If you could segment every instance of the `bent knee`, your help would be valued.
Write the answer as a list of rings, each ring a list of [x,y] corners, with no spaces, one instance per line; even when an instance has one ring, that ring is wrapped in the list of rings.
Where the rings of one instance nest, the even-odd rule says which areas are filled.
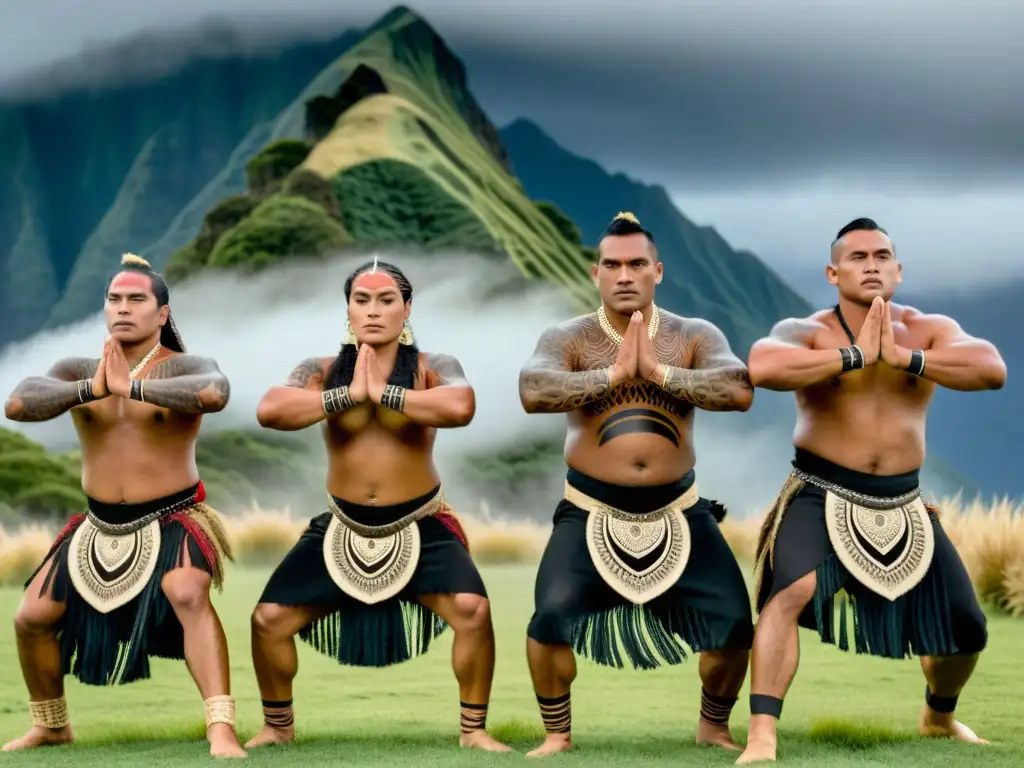
[[[253,633],[263,636],[292,636],[297,630],[292,631],[292,627],[295,623],[294,619],[295,609],[272,603],[259,603],[252,612],[251,619],[251,628]]]
[[[771,601],[775,611],[785,618],[795,620],[814,597],[817,586],[817,578],[816,573],[812,571],[778,592]]]
[[[478,595],[465,593],[454,596],[453,624],[453,629],[469,631],[485,631],[491,626],[491,616],[488,598]]]
[[[191,568],[189,569],[178,569],[166,575],[163,580],[162,585],[163,590],[172,607],[177,611],[200,611],[210,605],[210,577],[206,572]]]
[[[63,615],[63,605],[54,602],[51,607],[35,604],[22,606],[14,615],[14,627],[16,636],[26,638],[53,633],[57,628]]]

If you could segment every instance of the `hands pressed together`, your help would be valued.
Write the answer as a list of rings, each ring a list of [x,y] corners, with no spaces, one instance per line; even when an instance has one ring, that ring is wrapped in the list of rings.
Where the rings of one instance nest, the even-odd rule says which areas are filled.
[[[116,339],[108,338],[104,345],[103,353],[92,381],[92,394],[94,398],[101,398],[112,394],[124,398],[130,398],[131,388],[130,367],[120,344]]]
[[[387,381],[380,370],[374,349],[367,344],[363,344],[359,349],[351,383],[349,385],[348,393],[353,402],[357,404],[369,399],[376,404],[380,404],[382,399]]]
[[[626,381],[637,378],[660,383],[659,369],[661,365],[657,357],[652,341],[648,336],[642,313],[636,310],[631,317],[616,358],[610,372],[612,386],[616,386]]]
[[[854,341],[863,353],[865,367],[875,364],[880,359],[892,367],[903,370],[911,365],[911,351],[895,343],[890,304],[880,297],[875,297],[860,331]]]

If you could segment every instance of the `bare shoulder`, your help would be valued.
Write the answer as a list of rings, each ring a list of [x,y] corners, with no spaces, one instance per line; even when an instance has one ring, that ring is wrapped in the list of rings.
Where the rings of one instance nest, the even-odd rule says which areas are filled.
[[[422,368],[432,374],[433,386],[468,386],[468,381],[463,368],[459,360],[451,354],[439,352],[420,352],[420,364]]]
[[[56,361],[45,374],[49,377],[65,381],[77,381],[83,379],[91,379],[95,374],[101,358],[69,357]]]
[[[785,318],[775,323],[766,339],[778,343],[797,346],[813,347],[818,336],[830,331],[829,318],[834,315],[833,310],[819,310],[806,317],[797,317]]]
[[[568,344],[575,342],[581,342],[585,339],[588,332],[600,331],[600,325],[597,319],[596,312],[572,318],[548,327],[541,335],[540,342]]]
[[[320,386],[326,378],[330,366],[335,358],[329,357],[308,357],[299,362],[291,371],[285,386],[300,388],[305,388],[309,386]]]
[[[186,353],[175,353],[174,355],[163,360],[154,365],[147,378],[151,379],[172,378],[185,375],[221,373],[216,361],[212,358]]]
[[[894,317],[909,328],[919,328],[931,331],[938,330],[947,330],[951,328],[958,328],[959,324],[952,318],[941,314],[928,313],[908,305],[891,304],[891,307],[897,310]]]
[[[563,361],[582,352],[589,342],[597,342],[605,338],[595,313],[575,317],[548,327],[540,334],[533,359],[547,361],[556,360]]]
[[[670,334],[686,342],[694,342],[698,340],[711,340],[718,341],[726,338],[724,333],[713,323],[703,318],[683,317],[659,308],[660,326]]]

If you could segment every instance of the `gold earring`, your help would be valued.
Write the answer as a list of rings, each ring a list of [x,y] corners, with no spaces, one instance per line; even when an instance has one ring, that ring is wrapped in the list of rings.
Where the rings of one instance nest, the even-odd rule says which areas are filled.
[[[357,341],[356,337],[350,323],[346,322],[347,330],[347,334],[344,341],[344,344],[349,345],[355,345]]]
[[[403,328],[398,340],[400,345],[412,345],[414,341],[413,335],[408,320],[403,321]]]

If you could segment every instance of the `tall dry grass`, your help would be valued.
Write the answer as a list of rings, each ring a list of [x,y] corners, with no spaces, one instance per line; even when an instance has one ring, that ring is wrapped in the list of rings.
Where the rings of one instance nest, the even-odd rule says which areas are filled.
[[[980,598],[995,609],[1013,616],[1024,617],[1024,508],[1005,499],[986,504],[979,500],[966,504],[958,497],[943,499],[940,505],[942,526],[960,553]],[[550,524],[504,518],[492,510],[486,501],[481,501],[476,511],[460,514],[475,562],[486,565],[501,564],[537,563],[550,534]],[[269,567],[277,564],[300,537],[308,520],[294,518],[288,509],[268,510],[255,506],[241,514],[223,517],[235,552],[236,562],[243,566]],[[0,525],[0,586],[21,585],[48,550],[56,531],[36,525],[8,531]],[[722,532],[738,560],[745,566],[752,566],[762,516],[756,515],[740,520],[728,516],[721,526]]]

